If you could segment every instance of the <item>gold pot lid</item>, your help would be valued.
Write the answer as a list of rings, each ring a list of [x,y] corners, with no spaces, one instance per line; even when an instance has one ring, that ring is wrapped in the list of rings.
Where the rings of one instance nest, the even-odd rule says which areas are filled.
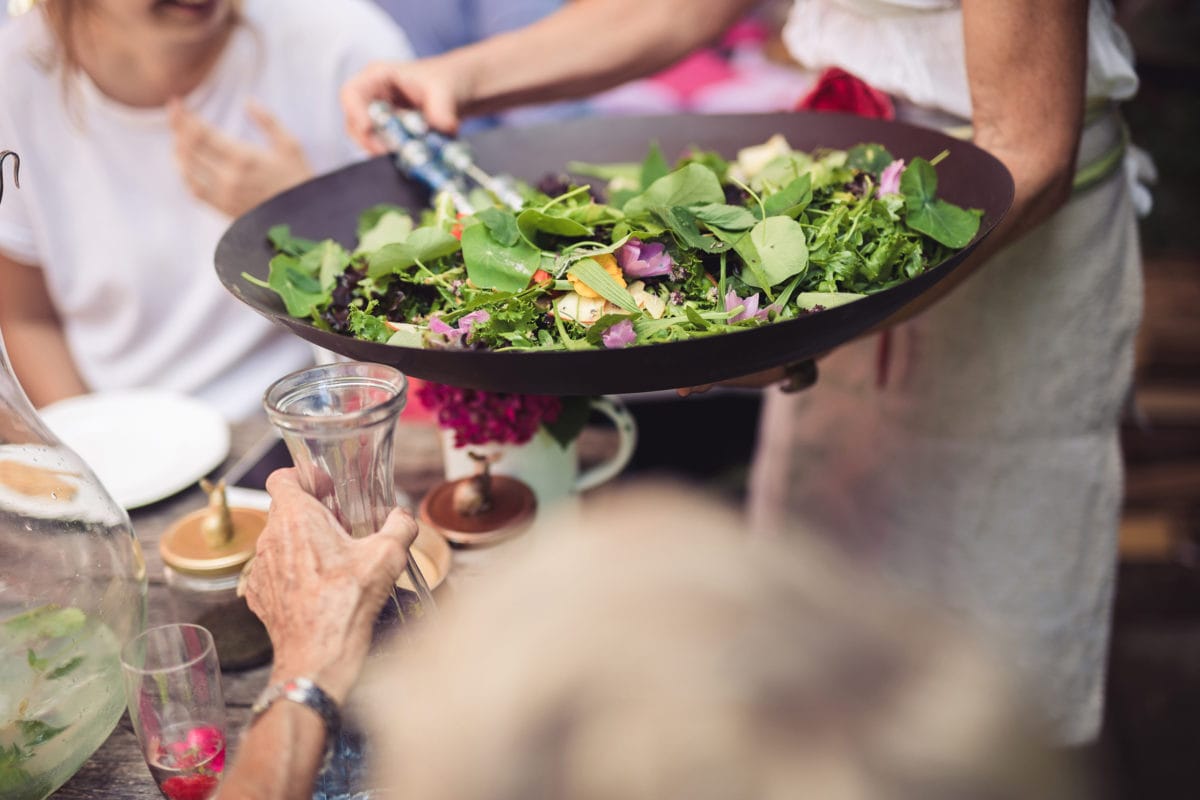
[[[205,530],[205,522],[211,513],[207,508],[195,511],[179,520],[160,538],[159,549],[164,563],[176,572],[203,577],[223,577],[238,574],[249,559],[254,555],[257,539],[265,525],[267,516],[266,512],[258,509],[234,507],[229,509],[233,533],[232,537],[222,544],[212,544]]]

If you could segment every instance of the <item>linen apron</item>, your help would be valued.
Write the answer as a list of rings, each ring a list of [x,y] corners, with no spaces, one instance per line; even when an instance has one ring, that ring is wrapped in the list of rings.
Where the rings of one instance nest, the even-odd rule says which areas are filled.
[[[1101,719],[1122,484],[1117,422],[1131,386],[1134,337],[1140,318],[1142,294],[1139,247],[1129,185],[1119,169],[1075,195],[1052,219],[997,255],[933,308],[892,330],[886,350],[877,335],[840,348],[822,361],[817,386],[797,396],[768,391],[751,482],[750,513],[755,529],[776,529],[796,521],[848,548],[857,558],[958,613],[1007,659],[1033,696],[1056,742],[1075,745],[1095,738]],[[1078,164],[1084,169],[1120,148],[1125,133],[1114,110],[1100,114],[1084,130]]]

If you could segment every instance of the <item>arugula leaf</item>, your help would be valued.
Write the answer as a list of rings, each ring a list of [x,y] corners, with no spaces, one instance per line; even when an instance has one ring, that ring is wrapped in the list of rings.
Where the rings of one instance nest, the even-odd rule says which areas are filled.
[[[377,206],[360,216],[358,233],[359,243],[355,250],[355,254],[372,252],[386,245],[406,241],[414,227],[412,217],[402,209],[386,206]],[[364,229],[363,222],[372,216],[375,211],[381,212],[375,217],[374,223]]]
[[[319,281],[300,266],[300,259],[284,254],[278,254],[269,263],[269,273],[267,286],[278,294],[283,300],[290,316],[305,317],[312,315],[313,311],[329,302],[331,297],[322,287]]]
[[[747,230],[753,227],[758,221],[758,217],[745,207],[725,204],[705,204],[694,206],[690,210],[695,218],[711,226],[715,226],[730,231]]]
[[[749,275],[743,272],[742,279],[750,286],[766,290],[807,269],[809,258],[808,247],[803,228],[798,222],[787,217],[775,216],[760,221],[750,232],[749,239],[753,246],[753,255],[748,257],[749,251],[738,251],[752,268]]]
[[[895,160],[891,153],[882,145],[875,143],[862,143],[847,150],[846,165],[852,168],[864,171],[878,176],[880,172]]]
[[[510,247],[516,245],[521,235],[518,226],[516,218],[511,212],[495,207],[490,207],[477,212],[474,216],[486,226],[493,239],[502,245]]]
[[[905,200],[907,213],[904,221],[908,227],[925,235],[948,247],[960,249],[968,245],[977,233],[983,212],[973,209],[967,210],[935,197],[937,185],[937,177],[933,166],[924,158],[914,158],[901,175],[900,188]]]
[[[624,213],[628,216],[644,213],[653,208],[667,208],[724,202],[724,192],[715,173],[707,167],[695,163],[691,163],[658,179],[645,190],[624,205]]]
[[[765,216],[775,216],[780,215],[795,217],[812,202],[812,179],[810,174],[806,173],[792,181],[779,191],[766,196],[763,201],[763,212]]]
[[[626,288],[620,285],[598,262],[591,258],[586,258],[575,262],[568,271],[606,300],[621,308],[634,314],[639,314],[640,310],[635,301]]]
[[[462,236],[462,245],[464,260],[470,281],[478,288],[514,292],[526,288],[541,263],[541,252],[524,242],[519,242],[514,246],[506,246],[494,240],[485,225],[475,225],[464,229]]]
[[[538,232],[557,236],[574,237],[588,236],[592,234],[592,229],[570,217],[547,214],[537,209],[525,209],[516,218],[516,225],[529,243],[535,243]]]
[[[268,239],[275,250],[293,256],[300,256],[317,245],[316,241],[293,236],[289,224],[280,224],[271,227],[267,232]]]
[[[640,175],[640,187],[643,191],[649,188],[654,182],[668,174],[671,170],[659,146],[657,141],[652,141],[648,153],[641,166]]]
[[[452,254],[458,251],[461,245],[458,239],[436,226],[423,226],[413,231],[405,242],[388,245],[373,253],[368,258],[367,277],[374,278],[400,272],[419,262],[426,263]],[[473,227],[485,228],[481,225]]]

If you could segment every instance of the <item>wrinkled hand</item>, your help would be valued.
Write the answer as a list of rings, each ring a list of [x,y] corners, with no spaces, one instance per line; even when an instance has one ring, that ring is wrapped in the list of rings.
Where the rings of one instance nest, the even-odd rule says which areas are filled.
[[[264,147],[237,140],[216,129],[183,107],[181,101],[173,100],[168,104],[169,120],[175,139],[175,153],[183,178],[194,195],[230,217],[238,216],[272,196],[311,177],[313,171],[299,142],[264,108],[251,101],[246,111],[266,136],[268,144]]]
[[[367,110],[372,101],[384,100],[398,107],[413,108],[421,111],[432,128],[451,134],[457,131],[463,104],[469,95],[470,80],[446,58],[431,58],[413,62],[375,62],[350,79],[343,87],[340,95],[348,133],[365,151],[378,155],[387,150],[375,137]]]
[[[345,700],[366,658],[376,617],[406,566],[409,548],[417,533],[417,524],[406,510],[394,509],[378,533],[358,540],[350,538],[329,510],[300,486],[296,469],[278,469],[266,482],[272,501],[266,527],[258,540],[256,554],[245,582],[245,594],[251,609],[263,620],[275,649],[273,678],[280,680],[308,675],[339,703]]]

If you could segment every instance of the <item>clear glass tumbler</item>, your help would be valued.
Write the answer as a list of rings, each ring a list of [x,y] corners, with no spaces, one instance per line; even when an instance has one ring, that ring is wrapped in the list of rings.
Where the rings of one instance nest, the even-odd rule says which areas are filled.
[[[208,629],[192,624],[174,624],[151,628],[129,642],[122,650],[121,656],[129,714],[149,769],[164,796],[170,800],[206,800],[216,795],[225,762],[226,750],[225,708],[220,683],[220,671],[215,646]]]
[[[287,444],[304,488],[324,503],[352,536],[358,538],[377,532],[397,502],[393,457],[394,430],[407,398],[407,379],[392,367],[369,363],[339,362],[298,372],[281,378],[266,391],[265,404],[268,415]],[[365,789],[365,747],[361,734],[346,722],[332,744],[332,757],[317,776],[313,800],[346,800],[371,796]],[[434,600],[414,558],[409,555],[407,573],[413,591],[396,587],[376,623],[376,638],[394,629],[411,640],[418,626],[413,624],[435,612]]]

